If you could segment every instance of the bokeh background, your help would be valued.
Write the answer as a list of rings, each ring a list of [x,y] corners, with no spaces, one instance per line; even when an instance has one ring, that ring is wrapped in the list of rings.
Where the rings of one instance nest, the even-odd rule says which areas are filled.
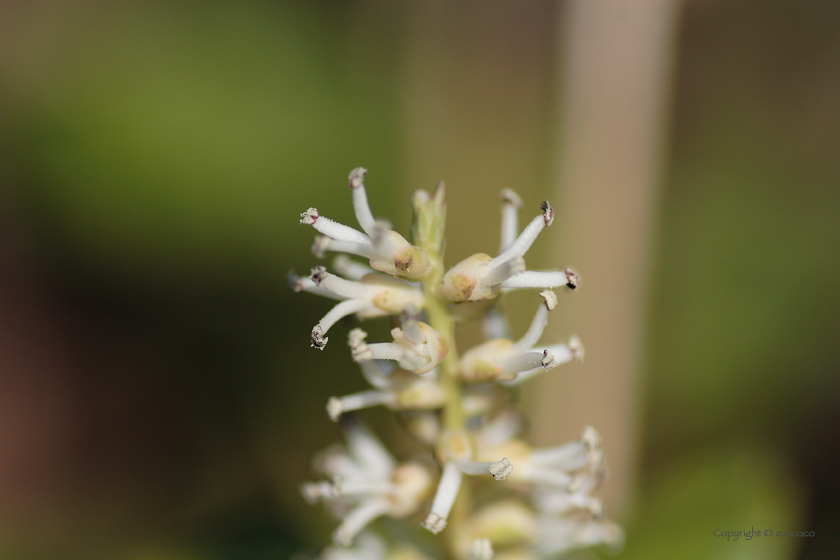
[[[622,321],[612,323],[608,311],[583,326],[588,361],[524,395],[534,428],[554,424],[565,438],[581,428],[560,422],[564,409],[597,410],[607,423],[629,426],[620,442],[606,443],[614,474],[607,503],[627,528],[627,545],[619,558],[836,558],[840,547],[840,343],[840,188],[840,3],[766,0],[607,1],[591,19],[575,18],[580,2],[390,3],[376,0],[291,2],[128,2],[0,1],[0,559],[263,559],[316,551],[328,538],[332,522],[300,498],[297,485],[311,477],[309,457],[340,437],[322,409],[328,397],[363,389],[364,382],[339,346],[318,354],[308,347],[309,330],[331,303],[286,289],[287,270],[306,271],[317,262],[309,252],[313,231],[298,225],[298,214],[312,205],[345,224],[354,222],[345,177],[354,166],[366,166],[373,210],[408,231],[410,193],[446,178],[449,197],[448,263],[478,251],[492,252],[498,242],[498,190],[512,186],[531,207],[548,196],[567,216],[534,246],[528,261],[543,267],[578,266],[585,283],[562,329],[563,337],[586,315],[585,301],[607,298],[610,282],[561,256],[579,246],[594,260],[620,251],[629,236],[642,256],[628,272],[634,292]],[[616,48],[609,35],[596,43],[632,53],[636,24],[658,20],[652,74],[620,71],[653,83],[648,120],[632,125],[651,131],[643,197],[635,197],[620,180],[593,202],[588,185],[567,180],[575,121],[573,36],[581,36],[580,20],[628,31]],[[815,537],[725,541],[711,532],[752,529],[815,532]],[[598,351],[620,341],[627,346],[627,368],[599,379]],[[609,150],[596,164],[631,175],[630,146],[594,136]],[[387,413],[373,410],[363,416],[400,451],[400,428]],[[594,377],[603,399],[591,402],[561,388]],[[533,302],[525,298],[508,305],[515,330],[527,325]],[[611,212],[627,212],[641,231],[627,231]],[[628,95],[628,106],[613,103],[617,122],[639,100]],[[585,236],[567,223],[591,224],[600,236]]]

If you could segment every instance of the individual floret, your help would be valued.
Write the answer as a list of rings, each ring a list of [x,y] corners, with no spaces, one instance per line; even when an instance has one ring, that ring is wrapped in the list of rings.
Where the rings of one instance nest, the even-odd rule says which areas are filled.
[[[364,233],[329,219],[321,215],[316,208],[311,208],[301,214],[300,224],[310,225],[324,235],[316,240],[313,251],[316,255],[321,256],[327,251],[334,251],[348,253],[368,258],[371,267],[381,272],[410,279],[419,279],[429,271],[429,259],[423,250],[412,245],[391,228],[391,224],[386,220],[374,220],[369,206],[364,183],[364,177],[367,172],[365,168],[356,168],[349,174],[349,186],[352,192],[354,212]]]
[[[443,471],[432,505],[431,510],[423,524],[424,528],[435,534],[441,532],[447,526],[447,520],[460,488],[464,474],[475,476],[489,474],[496,480],[504,480],[514,471],[513,464],[505,457],[499,460],[485,461],[475,461],[473,457],[474,453],[472,442],[465,432],[455,430],[442,435],[438,448],[439,461],[443,464]]]
[[[330,310],[312,330],[311,337],[311,346],[323,350],[328,341],[327,332],[341,318],[355,313],[359,318],[370,318],[402,313],[407,308],[419,309],[423,307],[425,302],[422,291],[404,281],[381,274],[367,274],[357,281],[348,280],[327,272],[325,267],[321,266],[312,269],[309,279],[305,280],[295,277],[290,277],[290,282],[297,291],[308,291],[321,294],[326,289],[328,297],[343,300]]]
[[[333,534],[334,543],[343,546],[349,546],[357,534],[376,518],[383,516],[399,518],[413,514],[420,509],[431,492],[434,479],[426,466],[415,462],[397,463],[380,442],[367,430],[357,423],[345,422],[346,449],[332,448],[315,465],[331,480],[304,484],[301,490],[304,497],[311,502],[322,500],[336,511],[344,513],[342,521]]]
[[[542,213],[534,218],[515,240],[510,240],[517,225],[515,213],[520,203],[518,197],[511,191],[503,191],[503,212],[501,253],[495,258],[483,253],[477,253],[454,266],[444,276],[438,289],[443,297],[453,302],[478,301],[493,299],[504,289],[531,288],[535,287],[548,288],[567,286],[574,290],[577,286],[577,277],[572,270],[539,272],[525,270],[524,256],[543,229],[551,225],[554,219],[554,210],[547,201],[541,204]]]
[[[520,382],[540,372],[549,370],[576,357],[576,348],[580,346],[576,338],[571,347],[568,345],[536,346],[546,325],[549,312],[555,308],[557,300],[553,292],[547,289],[540,294],[544,301],[539,307],[528,331],[518,342],[503,338],[492,339],[466,352],[462,358],[460,371],[463,379],[470,382],[505,381],[513,381]]]
[[[448,352],[448,343],[444,337],[425,323],[417,321],[415,314],[409,311],[402,314],[402,322],[403,328],[394,328],[391,332],[394,342],[368,344],[364,341],[368,334],[360,329],[355,329],[350,333],[349,342],[354,361],[361,363],[371,360],[395,360],[402,369],[417,374],[421,374],[431,371],[441,362]]]
[[[327,411],[332,421],[337,421],[341,415],[347,412],[383,405],[393,410],[432,410],[441,408],[445,401],[445,394],[438,382],[434,371],[422,376],[394,367],[386,360],[368,360],[360,363],[364,376],[374,389],[343,396],[330,398],[327,405]]]

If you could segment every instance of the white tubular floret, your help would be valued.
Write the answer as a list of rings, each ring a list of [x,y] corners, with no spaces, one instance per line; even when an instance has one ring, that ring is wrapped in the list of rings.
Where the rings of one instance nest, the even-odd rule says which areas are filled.
[[[431,510],[422,526],[434,534],[441,532],[446,526],[448,517],[458,493],[462,480],[463,474],[455,462],[448,462],[444,466],[442,475],[433,501]]]
[[[423,306],[425,301],[422,291],[401,280],[378,274],[365,275],[360,281],[353,281],[342,278],[328,272],[323,266],[313,268],[310,275],[310,281],[315,288],[327,290],[336,297],[344,300],[328,312],[313,328],[311,336],[311,346],[323,350],[328,341],[327,333],[332,326],[343,317],[354,314],[361,318],[369,318],[401,313],[405,308],[417,309]]]
[[[383,405],[393,410],[433,410],[442,407],[445,402],[445,393],[434,377],[427,378],[410,373],[404,370],[399,370],[392,373],[387,377],[383,377],[378,371],[369,371],[364,375],[374,381],[376,389],[339,397],[330,398],[327,405],[327,413],[333,421],[338,421],[341,415],[347,412]],[[378,360],[371,360],[360,363],[363,369],[378,369]]]
[[[301,218],[300,223],[303,225],[310,225],[317,231],[330,238],[337,241],[345,241],[365,245],[370,245],[371,241],[369,237],[363,233],[348,226],[339,223],[320,215],[319,211],[315,208],[310,208],[305,212],[300,214]]]
[[[370,209],[364,184],[364,177],[367,173],[367,169],[360,167],[351,171],[348,178],[348,182],[352,193],[354,212],[359,224],[368,235],[372,235],[374,224],[374,219]]]
[[[517,257],[523,257],[543,229],[551,225],[554,219],[554,210],[548,202],[544,201],[541,205],[542,214],[534,218],[509,248],[491,261],[490,266],[493,267]]]
[[[396,360],[401,368],[416,374],[420,374],[428,372],[435,368],[441,362],[448,352],[448,344],[445,338],[425,323],[409,321],[411,336],[420,342],[413,341],[401,328],[395,328],[391,332],[395,342],[368,344],[364,342],[365,335],[356,334],[351,341],[351,352],[355,361],[362,362],[369,360]]]
[[[333,268],[342,276],[348,279],[357,281],[369,274],[376,273],[373,269],[368,266],[358,262],[354,261],[345,255],[337,255],[332,262]]]
[[[557,301],[556,295],[550,290],[546,290],[540,293],[544,301],[538,308],[529,329],[523,337],[513,345],[512,351],[517,352],[526,350],[535,346],[539,341],[547,324],[549,313],[556,307]]]
[[[580,339],[576,336],[571,336],[567,344],[559,344],[546,347],[545,350],[551,353],[554,358],[554,367],[573,361],[582,362],[584,354],[584,349]],[[502,383],[509,386],[518,385],[545,371],[544,367],[534,367],[536,368],[520,372],[514,379],[507,381],[503,381]]]
[[[526,273],[525,269],[524,256],[541,231],[553,222],[554,211],[547,201],[541,204],[542,214],[535,217],[520,235],[498,256],[494,258],[482,253],[471,256],[453,267],[445,274],[439,286],[440,294],[448,300],[455,302],[488,300],[496,297],[506,282],[513,277]],[[503,244],[507,244],[505,238],[503,233]]]
[[[350,227],[331,220],[321,215],[317,209],[311,208],[301,214],[300,224],[309,225],[324,235],[316,240],[313,251],[320,258],[328,251],[344,252],[368,258],[373,269],[396,276],[413,279],[420,279],[429,271],[429,261],[424,251],[410,244],[400,235],[393,230],[387,221],[374,219],[370,208],[364,183],[364,177],[367,172],[364,168],[357,168],[350,173],[348,181],[351,190],[355,215],[364,233]]]
[[[570,268],[567,268],[562,271],[526,271],[517,273],[501,283],[502,290],[509,290],[527,288],[553,288],[565,286],[572,290],[576,290],[579,284],[579,279],[576,273]]]
[[[492,462],[480,462],[468,460],[461,460],[457,461],[458,468],[465,474],[474,476],[486,474],[492,475],[495,480],[504,480],[512,472],[513,468],[512,463],[505,457],[498,461]]]
[[[325,288],[318,286],[311,278],[298,276],[294,271],[290,271],[287,276],[287,281],[290,288],[296,292],[306,292],[332,299],[341,301],[346,299],[345,297],[337,294]]]

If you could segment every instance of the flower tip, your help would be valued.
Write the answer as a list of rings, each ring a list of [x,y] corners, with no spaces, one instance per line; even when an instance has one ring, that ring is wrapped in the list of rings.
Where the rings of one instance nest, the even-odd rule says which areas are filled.
[[[300,224],[305,225],[313,225],[319,217],[318,209],[314,208],[309,208],[308,210],[301,214]]]
[[[500,192],[500,196],[503,205],[509,204],[513,206],[518,210],[522,208],[522,203],[521,199],[516,192],[509,188],[505,188]]]
[[[572,354],[572,358],[578,363],[582,363],[584,358],[584,347],[580,339],[576,335],[572,335],[568,341],[567,346]]]
[[[558,365],[552,353],[547,349],[543,351],[543,356],[541,362],[542,367],[547,371],[554,368]]]
[[[373,353],[365,341],[365,338],[368,336],[366,332],[359,328],[354,328],[348,335],[348,345],[350,346],[352,359],[357,363],[369,361],[373,359]]]
[[[325,337],[323,329],[320,325],[316,325],[312,330],[311,335],[311,347],[321,350],[323,350],[326,345],[328,341],[328,337]]]
[[[364,178],[368,170],[362,167],[358,167],[351,171],[348,178],[349,186],[351,189],[355,189],[364,186]]]
[[[591,450],[600,447],[601,441],[600,435],[594,427],[590,426],[586,426],[582,431],[580,441],[587,449]]]
[[[301,292],[303,288],[302,285],[302,279],[292,269],[287,275],[287,281],[289,288],[296,292]]]
[[[447,520],[435,513],[430,513],[422,525],[426,529],[433,533],[433,534],[437,534],[444,530],[447,524]]]
[[[324,258],[331,242],[332,241],[329,237],[321,235],[316,237],[314,242],[311,248],[312,254],[318,258]]]
[[[553,311],[557,304],[557,298],[555,293],[551,290],[544,290],[539,294],[544,300],[545,305],[548,311]]]
[[[310,277],[316,285],[320,286],[321,281],[324,279],[327,273],[325,266],[318,266],[311,269],[310,273]]]
[[[543,212],[543,216],[545,223],[546,227],[550,226],[553,222],[554,218],[554,210],[548,202],[549,201],[545,201],[541,203],[540,207]]]
[[[343,405],[341,399],[335,397],[331,397],[328,401],[326,408],[328,414],[330,418],[333,422],[337,422],[341,416],[343,412]]]
[[[488,469],[490,474],[498,481],[503,480],[510,475],[513,469],[513,465],[509,459],[506,457],[492,464]]]
[[[579,283],[579,278],[577,274],[570,268],[566,268],[564,271],[567,281],[567,287],[572,290],[577,290]]]

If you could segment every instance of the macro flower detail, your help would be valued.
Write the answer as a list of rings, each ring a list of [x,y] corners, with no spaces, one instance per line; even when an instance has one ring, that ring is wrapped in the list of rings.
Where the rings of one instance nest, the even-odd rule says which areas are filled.
[[[315,458],[315,468],[325,479],[304,484],[301,489],[306,501],[323,503],[338,520],[331,545],[323,550],[320,560],[431,560],[425,547],[415,547],[406,539],[381,538],[376,531],[377,518],[410,519],[441,539],[441,558],[452,560],[538,560],[593,545],[621,546],[622,528],[607,519],[598,493],[607,474],[599,435],[594,428],[585,427],[579,439],[550,448],[534,448],[517,435],[522,421],[510,389],[562,364],[583,359],[585,349],[575,335],[564,344],[541,343],[550,313],[558,306],[557,296],[550,288],[578,286],[578,277],[572,270],[526,271],[524,256],[541,232],[554,223],[554,209],[545,201],[540,212],[519,232],[518,213],[523,203],[511,189],[502,190],[502,234],[497,257],[478,252],[447,270],[443,263],[445,206],[443,181],[433,194],[418,190],[413,197],[412,244],[371,213],[364,184],[365,170],[357,167],[349,176],[353,208],[361,231],[325,218],[314,207],[301,214],[301,222],[319,231],[312,249],[317,258],[336,251],[330,273],[324,265],[312,268],[308,276],[288,275],[292,290],[316,294],[336,302],[311,330],[311,346],[324,349],[330,329],[342,318],[353,315],[358,319],[389,318],[390,338],[371,342],[366,331],[354,326],[347,334],[350,358],[357,363],[369,388],[327,399],[326,413],[342,430],[346,445],[330,447]],[[425,456],[398,460],[354,416],[379,405],[394,412],[404,433],[425,449]],[[542,299],[525,334],[515,340],[499,303],[511,289],[539,288]],[[459,354],[455,346],[455,324],[480,323],[485,341]],[[348,255],[365,256],[369,263],[355,262]],[[481,485],[491,485],[493,492],[480,492]]]
[[[392,230],[390,223],[386,220],[375,220],[369,206],[364,180],[367,170],[363,168],[356,168],[349,174],[349,182],[355,215],[364,233],[345,225],[341,224],[322,216],[316,208],[310,208],[301,214],[300,224],[311,226],[324,235],[317,240],[313,249],[316,254],[322,256],[327,250],[348,253],[368,258],[372,268],[381,272],[411,279],[418,279],[425,275],[429,268],[428,258],[423,250],[410,244],[399,234]]]
[[[443,277],[439,289],[443,297],[452,302],[479,301],[496,298],[502,289],[541,288],[551,288],[566,286],[576,290],[578,283],[577,275],[570,269],[559,271],[525,271],[524,256],[543,229],[548,227],[554,222],[554,211],[550,204],[546,201],[541,204],[542,213],[534,218],[517,238],[509,239],[516,228],[516,211],[520,205],[519,198],[511,190],[505,190],[503,194],[502,252],[495,258],[483,253],[476,253],[452,267]]]
[[[313,327],[311,335],[311,346],[323,350],[328,341],[327,332],[339,319],[355,313],[359,318],[367,318],[398,314],[407,308],[421,308],[424,304],[423,292],[404,281],[382,274],[368,274],[356,281],[345,279],[330,273],[322,266],[312,268],[308,282],[298,279],[293,286],[301,291],[308,291],[342,301],[334,307]]]
[[[421,507],[433,487],[433,477],[426,466],[415,462],[397,463],[387,450],[369,431],[358,424],[350,422],[345,427],[347,447],[329,449],[317,464],[323,473],[330,477],[330,481],[315,482],[304,484],[301,489],[303,495],[309,502],[324,501],[337,513],[342,514],[343,520],[332,536],[338,545],[349,546],[357,534],[375,519],[384,515],[400,518],[410,515]]]
[[[577,357],[582,357],[582,346],[575,336],[568,344],[538,347],[537,344],[547,323],[548,315],[556,306],[557,298],[551,290],[545,290],[539,294],[545,300],[539,307],[526,334],[519,340],[515,342],[509,339],[499,338],[492,339],[466,352],[461,360],[461,375],[464,380],[470,382],[505,381],[522,381],[531,377],[542,371],[550,370]]]

